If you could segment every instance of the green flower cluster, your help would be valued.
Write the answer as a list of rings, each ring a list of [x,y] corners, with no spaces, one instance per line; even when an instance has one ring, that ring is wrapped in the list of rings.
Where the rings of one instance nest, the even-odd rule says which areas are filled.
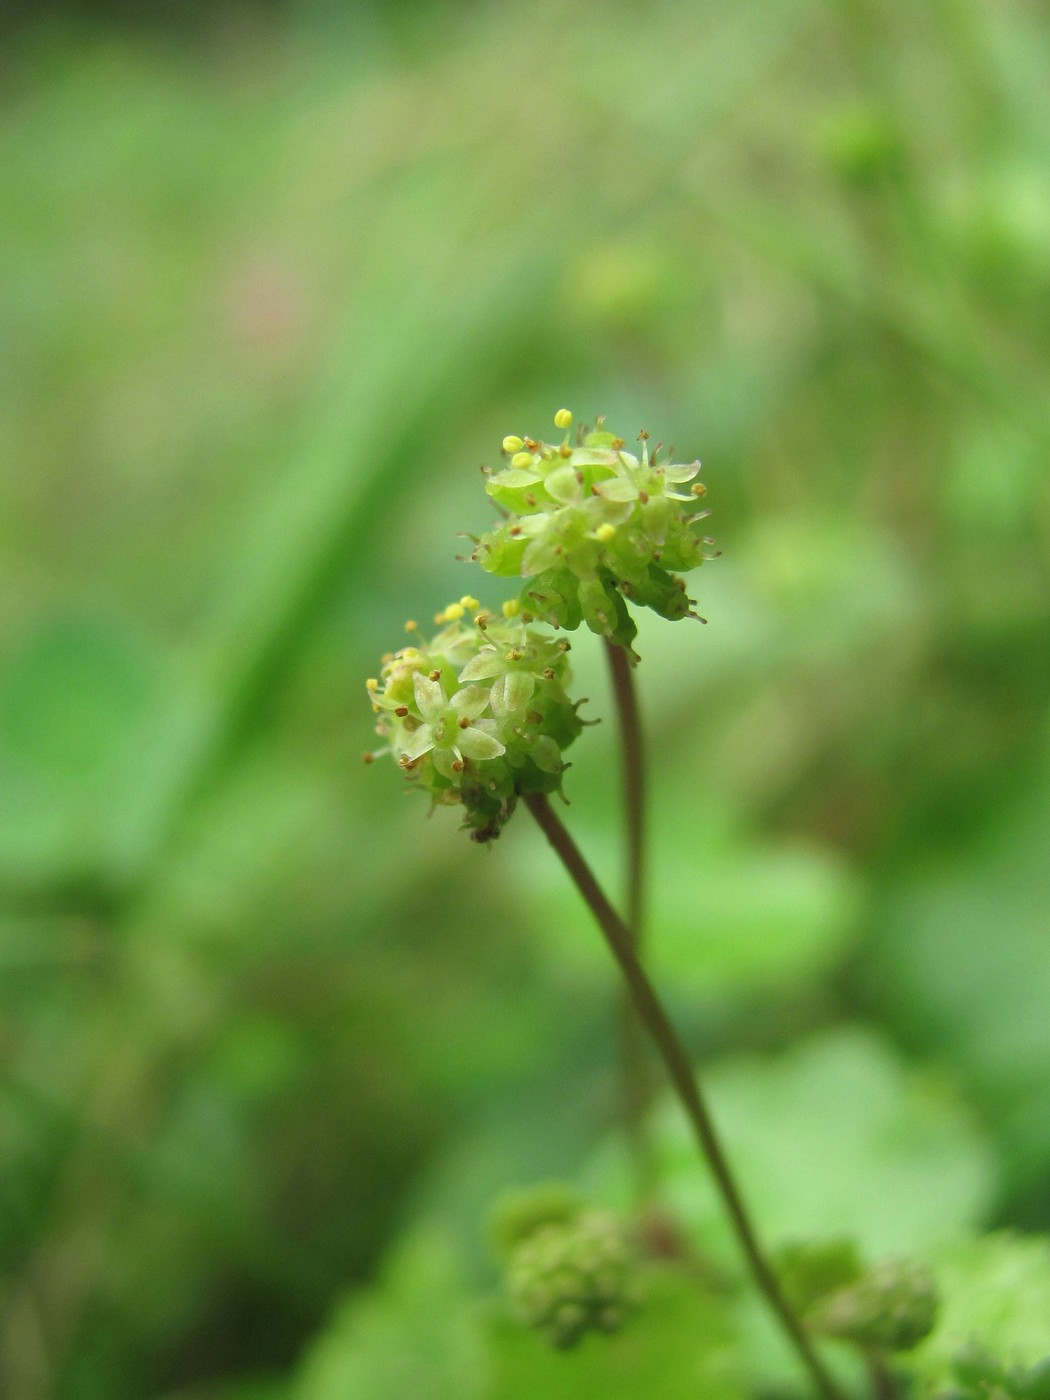
[[[523,1324],[540,1332],[550,1346],[562,1349],[573,1347],[589,1331],[612,1332],[618,1330],[639,1303],[634,1281],[637,1260],[622,1224],[608,1212],[588,1210],[571,1219],[547,1223],[532,1231],[513,1251],[507,1268],[507,1285],[513,1311]]]
[[[1029,1368],[1017,1365],[1004,1365],[979,1346],[972,1346],[966,1353],[956,1358],[953,1365],[955,1383],[951,1389],[938,1395],[937,1400],[1050,1400],[1050,1357]]]
[[[898,1259],[882,1261],[870,1268],[854,1283],[831,1294],[810,1315],[809,1319],[814,1328],[827,1336],[839,1338],[871,1351],[903,1352],[911,1350],[931,1332],[937,1317],[939,1302],[932,1276],[925,1266],[915,1260]]]
[[[429,793],[434,804],[465,806],[465,825],[481,843],[497,837],[521,793],[558,791],[565,764],[561,754],[581,732],[582,722],[566,691],[568,642],[532,630],[519,619],[496,618],[482,611],[468,621],[465,613],[479,603],[467,596],[437,615],[443,627],[429,643],[421,639],[384,658],[381,676],[365,682],[386,747],[365,757],[371,759],[389,751],[414,785]]]
[[[938,1311],[938,1299],[932,1275],[924,1265],[911,1259],[885,1259],[865,1268],[854,1241],[839,1239],[791,1244],[780,1251],[778,1269],[786,1295],[814,1332],[851,1343],[868,1352],[898,1352],[911,1350],[932,1331]]]
[[[503,439],[504,452],[511,454],[509,467],[489,476],[486,491],[508,515],[477,542],[472,557],[491,574],[529,579],[519,599],[521,610],[555,626],[572,630],[581,624],[629,649],[636,632],[624,600],[652,609],[667,620],[696,615],[680,574],[702,564],[712,541],[697,534],[693,526],[709,512],[696,508],[706,489],[695,480],[701,464],[658,463],[658,450],[650,454],[646,434],[642,435],[640,457],[626,451],[624,440],[604,429],[582,434],[574,446],[568,440],[572,414],[562,409],[554,420],[567,434],[558,446],[516,436]]]

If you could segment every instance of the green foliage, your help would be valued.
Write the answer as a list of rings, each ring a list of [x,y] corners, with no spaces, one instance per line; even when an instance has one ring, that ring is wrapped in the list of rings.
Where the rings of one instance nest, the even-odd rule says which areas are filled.
[[[580,1400],[584,1397],[607,1400],[631,1400],[641,1394],[673,1400],[685,1390],[716,1400],[743,1400],[742,1368],[734,1352],[733,1332],[724,1300],[699,1286],[696,1280],[675,1271],[652,1268],[641,1278],[641,1312],[636,1322],[613,1336],[592,1336],[568,1353],[552,1351],[511,1320],[495,1319],[490,1332],[494,1373],[491,1400],[532,1400],[537,1394],[555,1400]]]
[[[710,809],[691,813],[687,832],[680,817],[690,798],[680,776],[666,776],[660,787],[662,800],[650,823],[652,908],[648,933],[649,963],[659,983],[701,1003],[745,1002],[757,995],[786,995],[835,966],[853,943],[864,890],[850,864],[828,848],[809,840],[772,840]],[[607,979],[607,956],[584,907],[555,866],[539,859],[539,845],[529,832],[520,839],[536,843],[537,859],[510,873],[535,900],[539,930],[552,960],[574,976]],[[569,789],[574,830],[593,860],[615,880],[619,847],[608,780],[610,756],[597,747],[598,732],[576,750]],[[599,681],[592,675],[581,675],[576,688],[591,695]],[[656,704],[666,703],[657,686]]]
[[[1050,1243],[1045,1237],[1024,1237],[1010,1233],[1000,1233],[958,1243],[935,1253],[932,1263],[943,1306],[933,1334],[908,1359],[908,1366],[925,1388],[923,1394],[932,1394],[956,1381],[974,1385],[988,1356],[1007,1373],[1017,1368],[1032,1369],[1050,1355]]]
[[[847,1238],[826,1241],[814,1240],[795,1241],[781,1247],[776,1253],[775,1264],[781,1285],[792,1306],[802,1313],[806,1313],[827,1296],[856,1282],[863,1274],[863,1266],[856,1242]]]
[[[987,1208],[994,1178],[987,1148],[969,1115],[949,1087],[929,1075],[910,1073],[884,1042],[870,1032],[852,1028],[825,1033],[776,1057],[742,1059],[711,1067],[704,1080],[714,1113],[764,1238],[776,1243],[825,1238],[832,1232],[855,1239],[865,1258],[924,1249],[977,1225]],[[736,1268],[737,1254],[712,1187],[695,1170],[695,1149],[688,1126],[670,1101],[661,1105],[655,1122],[661,1173],[668,1202],[692,1228],[703,1251]],[[611,1153],[598,1170],[613,1175]]]
[[[559,1400],[596,1396],[625,1400],[642,1393],[673,1400],[685,1385],[715,1400],[743,1400],[739,1366],[733,1355],[733,1335],[724,1301],[694,1278],[678,1271],[651,1265],[639,1272],[634,1285],[644,1313],[637,1323],[619,1332],[586,1337],[569,1351],[551,1349],[498,1305],[472,1297],[452,1241],[439,1228],[425,1227],[401,1243],[374,1291],[362,1298],[350,1298],[306,1356],[289,1400],[378,1400],[419,1392],[429,1397],[462,1396],[467,1400],[525,1400],[539,1394]],[[606,1222],[598,1232],[606,1239]]]
[[[432,1396],[437,1400],[479,1400],[487,1394],[485,1345],[480,1320],[467,1305],[467,1295],[452,1243],[439,1232],[425,1232],[407,1240],[388,1264],[381,1287],[371,1296],[349,1302],[305,1360],[292,1400],[401,1400],[413,1394]]]
[[[891,981],[896,1018],[920,1041],[935,1040],[948,1048],[1011,1146],[1010,1171],[1021,1187],[1040,1183],[1050,1159],[1050,1127],[1044,1111],[1044,1087],[1050,1068],[1050,1029],[1045,1012],[1050,990],[1050,950],[1045,934],[1045,911],[1050,903],[1050,872],[1045,856],[1050,834],[1050,765],[1044,750],[1023,788],[1001,809],[993,813],[961,862],[957,854],[926,861],[886,897],[886,933],[879,951],[879,970],[885,986]]]
[[[938,1393],[936,1400],[1045,1400],[1050,1394],[1050,1357],[1032,1368],[1017,1365],[1007,1366],[996,1359],[991,1353],[976,1345],[970,1345],[953,1363],[952,1371],[955,1383],[950,1390]]]

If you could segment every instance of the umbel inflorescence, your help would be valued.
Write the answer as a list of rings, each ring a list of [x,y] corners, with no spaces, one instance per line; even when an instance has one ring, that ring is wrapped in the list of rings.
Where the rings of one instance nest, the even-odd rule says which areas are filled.
[[[463,804],[466,825],[478,842],[497,837],[521,793],[557,791],[565,764],[562,754],[582,730],[582,722],[566,691],[568,641],[534,629],[520,619],[496,618],[482,611],[468,618],[468,610],[479,606],[469,595],[437,616],[445,625],[429,642],[420,640],[385,658],[380,677],[366,682],[378,717],[377,730],[409,780],[429,792],[434,804]]]
[[[436,615],[439,631],[427,642],[411,622],[412,643],[384,658],[380,676],[366,682],[384,747],[367,757],[390,753],[414,786],[429,793],[434,805],[463,805],[467,829],[482,843],[498,835],[521,794],[558,791],[566,764],[563,754],[583,728],[577,706],[569,699],[568,642],[558,634],[585,625],[629,653],[636,629],[626,604],[648,607],[671,620],[696,616],[680,574],[703,563],[711,543],[694,528],[708,512],[696,509],[705,489],[695,480],[701,464],[660,463],[642,433],[640,456],[626,451],[624,441],[604,428],[580,432],[570,444],[571,413],[563,408],[554,419],[564,438],[555,445],[509,435],[502,443],[507,466],[487,475],[486,490],[501,511],[501,520],[476,540],[472,558],[491,574],[522,578],[521,592],[494,615],[468,595]]]
[[[624,601],[648,608],[671,620],[696,615],[680,574],[698,567],[708,555],[709,541],[692,528],[709,513],[697,508],[707,489],[695,480],[701,464],[658,463],[658,449],[650,454],[647,434],[642,433],[640,456],[625,451],[625,441],[606,429],[580,433],[576,444],[570,444],[571,413],[563,409],[554,421],[567,432],[558,445],[513,436],[504,439],[503,448],[511,455],[508,467],[489,476],[485,490],[508,515],[477,541],[472,557],[489,573],[526,579],[519,601],[522,608],[554,626],[573,629],[582,623],[628,650],[637,632]]]

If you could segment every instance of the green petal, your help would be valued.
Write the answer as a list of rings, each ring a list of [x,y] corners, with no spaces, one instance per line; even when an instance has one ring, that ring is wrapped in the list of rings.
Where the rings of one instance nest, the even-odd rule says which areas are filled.
[[[564,766],[560,750],[555,740],[548,735],[539,735],[529,752],[534,763],[543,771],[555,774],[561,773]]]
[[[577,470],[568,464],[555,469],[545,478],[545,486],[550,496],[564,504],[576,504],[583,499],[583,487],[577,476]]]
[[[475,760],[484,760],[496,758],[505,753],[505,746],[493,736],[475,727],[469,727],[458,736],[458,748],[465,757]]]
[[[498,716],[506,715],[523,707],[531,697],[535,688],[535,677],[527,672],[518,671],[507,673],[495,681],[491,689],[491,701],[493,713]]]
[[[452,697],[450,704],[459,716],[474,719],[481,715],[489,704],[489,689],[478,686],[469,686],[457,692]]]
[[[412,733],[403,744],[399,746],[403,756],[410,760],[417,759],[434,748],[434,735],[429,725],[424,724]]]
[[[615,451],[605,450],[597,446],[588,445],[581,449],[579,448],[574,451],[573,460],[574,465],[583,466],[614,466],[618,461],[618,456]],[[613,441],[613,434],[608,434],[609,441]]]
[[[487,488],[497,490],[501,488],[520,488],[536,484],[543,480],[542,474],[534,469],[524,469],[510,468],[492,476],[487,484]]]
[[[444,690],[440,683],[431,679],[419,672],[415,672],[413,681],[416,704],[424,720],[432,723],[438,719],[448,703]]]
[[[700,470],[701,463],[697,461],[690,464],[668,464],[662,468],[663,476],[668,483],[683,483],[692,480]]]
[[[559,561],[560,556],[555,552],[556,546],[554,542],[541,537],[533,540],[526,549],[522,558],[522,575],[528,577],[554,567]]]
[[[469,661],[459,674],[458,679],[460,683],[492,678],[501,674],[506,669],[506,662],[496,649],[490,646],[482,649]]]
[[[610,501],[627,502],[636,500],[638,496],[638,488],[626,477],[619,476],[597,484],[595,490],[603,498]]]
[[[436,748],[432,750],[431,760],[436,770],[444,777],[458,785],[459,775],[452,766],[455,761],[455,753],[450,749]]]

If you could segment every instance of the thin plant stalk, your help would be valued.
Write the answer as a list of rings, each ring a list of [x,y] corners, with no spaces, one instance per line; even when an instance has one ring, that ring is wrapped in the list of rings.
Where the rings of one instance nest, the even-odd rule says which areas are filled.
[[[875,1400],[898,1400],[900,1393],[893,1375],[883,1359],[874,1355],[869,1355],[866,1359],[872,1386],[872,1394]]]
[[[824,1400],[844,1400],[842,1395],[814,1347],[801,1322],[783,1292],[761,1246],[686,1053],[660,999],[636,955],[630,931],[609,902],[578,847],[545,794],[525,794],[524,801],[573,880],[599,926],[624,977],[635,1008],[665,1066],[676,1093],[691,1123],[702,1155],[712,1175],[740,1247],[756,1283]]]
[[[640,958],[644,939],[646,794],[643,738],[632,666],[626,649],[606,638],[605,649],[619,728],[624,825],[626,885],[625,894],[626,923],[635,952]],[[621,996],[619,1023],[624,1124],[639,1196],[643,1201],[653,1193],[656,1171],[645,1127],[645,1115],[651,1093],[644,1032],[626,987]]]

